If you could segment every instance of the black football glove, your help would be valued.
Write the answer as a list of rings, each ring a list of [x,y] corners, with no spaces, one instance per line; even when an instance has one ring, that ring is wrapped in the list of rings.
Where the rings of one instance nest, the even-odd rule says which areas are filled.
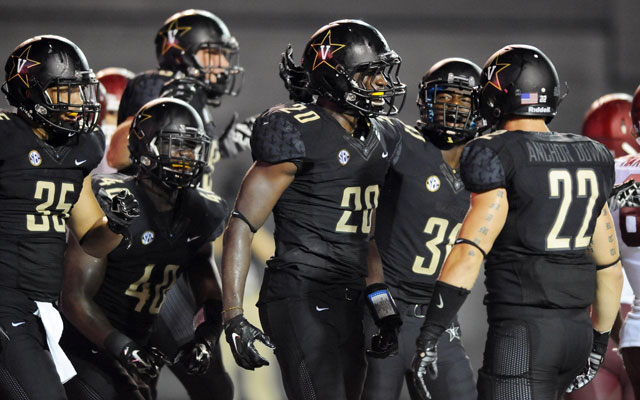
[[[268,361],[260,355],[254,345],[254,341],[258,340],[268,347],[274,349],[275,347],[267,336],[256,327],[249,323],[242,314],[240,314],[224,323],[224,327],[226,339],[230,346],[235,360],[238,365],[249,370],[253,370],[262,366],[269,365]]]
[[[593,334],[593,345],[587,364],[582,371],[569,386],[566,390],[568,394],[587,385],[595,377],[598,370],[603,363],[605,354],[607,349],[610,331],[602,333],[599,332],[594,329]]]
[[[210,322],[206,321],[201,323],[195,331],[194,340],[182,346],[179,350],[173,364],[181,363],[189,375],[202,375],[206,373],[209,367],[213,352],[213,350],[219,339],[222,329],[221,325],[216,325]]]
[[[117,234],[121,234],[124,238],[128,249],[131,244],[131,236],[128,228],[132,221],[140,215],[140,211],[139,204],[134,195],[127,190],[123,189],[112,198],[107,193],[103,187],[98,192],[97,199],[108,220],[108,226],[110,230]]]
[[[219,144],[220,156],[223,158],[228,158],[236,156],[240,152],[250,149],[250,140],[254,123],[257,117],[253,116],[248,118],[241,122],[238,122],[238,113],[234,112],[233,117],[218,140]]]
[[[412,361],[412,366],[414,385],[419,394],[423,400],[428,400],[432,398],[427,388],[426,381],[427,377],[432,380],[436,379],[438,375],[437,362],[437,346],[435,341],[423,341],[421,337],[418,337],[417,342],[417,349]]]
[[[290,93],[290,99],[299,102],[309,103],[313,101],[313,93],[309,87],[310,79],[309,74],[300,66],[296,66],[292,57],[292,48],[290,43],[284,53],[282,53],[281,60],[279,64],[279,74],[284,83],[285,87]]]
[[[158,350],[154,348],[146,349],[125,335],[117,331],[113,331],[105,340],[105,349],[115,358],[131,373],[139,377],[145,381],[148,381],[157,378],[162,364],[167,361],[165,356]]]
[[[378,329],[377,333],[373,335],[371,343],[371,350],[367,350],[367,355],[376,358],[384,358],[398,354],[398,334],[402,321],[398,312],[397,307],[386,285],[382,283],[376,283],[368,286],[366,290],[367,298],[367,304]]]

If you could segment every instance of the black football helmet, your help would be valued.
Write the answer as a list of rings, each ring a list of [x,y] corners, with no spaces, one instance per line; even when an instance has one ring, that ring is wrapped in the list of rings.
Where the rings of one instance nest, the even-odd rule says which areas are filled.
[[[97,98],[98,81],[89,66],[83,53],[74,43],[60,36],[44,35],[34,37],[25,41],[16,47],[10,55],[5,65],[5,82],[2,87],[10,105],[17,107],[18,113],[33,124],[42,126],[49,134],[49,141],[62,142],[79,133],[91,132],[97,124],[101,108]],[[46,91],[51,88],[58,89]]]
[[[202,120],[194,108],[182,100],[174,98],[158,98],[147,103],[138,111],[134,118],[130,129],[129,140],[129,149],[133,163],[138,169],[140,173],[150,177],[172,189],[197,186],[206,167],[211,140],[205,133]]]
[[[478,85],[480,80],[480,68],[471,61],[461,58],[448,58],[440,61],[432,66],[422,79],[419,88],[417,103],[420,112],[419,129],[436,146],[441,149],[446,150],[470,140],[476,135],[480,124],[476,98]],[[458,104],[452,101],[454,96],[460,96],[465,104]]]
[[[640,145],[640,84],[635,91],[633,97],[632,101],[631,114],[632,125],[633,125],[632,133],[636,139],[636,140]]]
[[[221,19],[208,11],[190,9],[175,14],[168,18],[158,32],[155,39],[156,55],[160,67],[176,72],[180,71],[186,75],[200,80],[206,84],[208,95],[212,97],[216,97],[226,94],[236,96],[241,88],[244,70],[239,65],[239,47],[235,37],[231,36],[229,29]],[[198,51],[204,49],[208,50],[206,54],[214,62],[215,67],[208,63],[202,65],[196,55]],[[216,82],[212,82],[209,78],[214,73]]]
[[[535,47],[527,45],[508,45],[499,50],[488,59],[481,73],[479,103],[479,112],[493,126],[503,118],[510,115],[545,117],[548,123],[556,114],[556,110],[561,100],[559,80],[555,67],[543,52]]]
[[[311,38],[305,47],[302,59],[302,67],[309,77],[309,90],[316,95],[325,97],[348,110],[353,110],[368,116],[397,114],[403,106],[406,95],[406,85],[399,80],[398,71],[401,64],[401,58],[391,50],[382,34],[374,27],[360,20],[345,19],[333,22],[319,29]],[[373,85],[373,80],[380,76],[386,81],[384,86]]]

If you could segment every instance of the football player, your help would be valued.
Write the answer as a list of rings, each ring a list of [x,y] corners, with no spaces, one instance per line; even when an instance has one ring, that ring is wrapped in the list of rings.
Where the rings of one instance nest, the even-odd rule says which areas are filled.
[[[629,198],[619,204],[620,206],[618,224],[619,235],[622,239],[621,254],[626,274],[635,297],[631,308],[624,321],[620,334],[619,349],[624,361],[625,368],[633,386],[636,398],[640,395],[640,235],[638,235],[638,223],[640,212],[640,188],[638,184],[640,180],[640,155],[630,155],[616,159],[616,182],[623,182],[633,178],[636,183],[635,187]],[[637,140],[640,135],[640,85],[634,93],[631,106],[632,134]]]
[[[63,267],[67,226],[86,252],[95,256],[105,255],[121,241],[131,220],[139,214],[135,198],[128,192],[118,193],[112,200],[104,198],[106,218],[91,190],[88,174],[99,162],[104,152],[104,136],[95,128],[100,110],[96,97],[97,81],[82,52],[75,44],[59,36],[45,35],[31,38],[18,45],[9,56],[5,65],[5,82],[2,88],[10,104],[18,109],[15,113],[0,111],[0,183],[0,218],[2,222],[0,241],[0,397],[27,399],[66,399],[63,384],[76,373],[58,343],[62,328],[61,318],[54,305],[62,289]]]
[[[614,180],[613,157],[605,146],[584,136],[550,131],[547,124],[555,115],[561,98],[558,75],[551,61],[537,48],[526,45],[509,45],[498,51],[488,59],[481,73],[479,102],[480,114],[499,130],[468,142],[461,157],[461,176],[471,195],[471,205],[437,282],[418,339],[413,368],[416,383],[424,398],[429,398],[425,381],[437,376],[437,343],[466,298],[475,281],[484,259],[487,309],[489,328],[482,367],[478,375],[478,394],[480,399],[560,399],[565,391],[581,387],[592,379],[601,363],[619,306],[622,276],[616,237],[607,202]]]
[[[155,49],[159,69],[141,73],[131,80],[124,91],[118,113],[118,126],[106,155],[110,165],[124,173],[132,173],[129,152],[127,148],[129,129],[133,116],[144,103],[161,96],[178,98],[186,101],[198,111],[205,126],[205,132],[211,137],[211,149],[208,162],[208,171],[204,174],[200,186],[208,190],[213,190],[213,166],[222,157],[232,157],[240,151],[249,148],[250,123],[236,123],[236,113],[222,135],[214,123],[213,114],[225,95],[236,96],[240,91],[244,70],[239,64],[239,47],[238,42],[221,19],[208,11],[189,9],[170,16],[158,31],[155,38]],[[167,298],[167,305],[156,322],[152,340],[168,354],[177,351],[177,346],[192,329],[190,320],[184,316],[192,313],[182,311],[190,307],[194,312],[192,295],[188,289],[189,285],[181,279]],[[205,378],[191,375],[178,364],[170,367],[186,388],[192,400],[211,399],[214,392],[217,399],[230,399],[234,396],[232,383],[222,364],[222,360],[217,356]]]
[[[97,72],[96,77],[100,83],[99,88],[98,96],[101,106],[101,113],[99,123],[101,129],[105,136],[106,149],[108,149],[111,139],[117,127],[117,114],[122,94],[129,80],[133,78],[134,73],[124,68],[114,67],[108,67]],[[95,172],[98,173],[112,173],[117,171],[113,168],[109,167],[107,163],[106,154]]]
[[[144,105],[133,120],[129,146],[138,174],[134,176],[119,174],[93,175],[92,180],[93,192],[110,194],[126,189],[140,199],[144,215],[132,223],[130,247],[123,243],[101,260],[84,263],[80,252],[68,256],[61,304],[66,317],[73,325],[61,340],[80,374],[66,385],[70,398],[98,398],[107,399],[150,398],[148,383],[157,376],[162,361],[180,363],[189,373],[200,374],[206,372],[215,345],[221,332],[220,313],[220,293],[209,261],[212,242],[222,231],[228,215],[226,203],[212,192],[197,188],[206,165],[210,142],[198,113],[185,102],[177,99],[157,99]],[[153,322],[159,313],[167,292],[183,273],[189,276],[198,305],[203,305],[205,320],[196,328],[194,340],[183,347],[175,360],[166,360],[147,344]]]
[[[419,399],[411,378],[411,363],[415,348],[415,343],[441,267],[454,241],[469,206],[470,193],[465,188],[460,176],[460,156],[465,143],[475,137],[479,124],[474,91],[480,80],[480,68],[469,60],[458,58],[448,58],[435,63],[423,77],[419,86],[418,105],[420,112],[418,130],[406,129],[402,134],[402,152],[389,171],[380,196],[380,205],[376,213],[375,239],[383,265],[385,281],[390,287],[403,319],[403,324],[399,338],[399,356],[382,359],[369,357],[363,399],[393,400],[399,397],[406,376],[411,398]],[[429,381],[429,390],[434,399],[477,399],[472,369],[461,342],[459,322],[455,319],[438,342],[441,357],[438,361],[439,375],[437,380]],[[377,329],[371,318],[365,318],[365,332],[371,332]]]
[[[616,156],[636,154],[639,147],[632,134],[631,109],[632,96],[624,93],[613,93],[602,96],[594,101],[589,108],[585,116],[582,128],[582,134],[602,143]],[[604,361],[596,376],[591,383],[576,391],[565,395],[565,399],[587,399],[591,400],[606,399],[610,400],[619,399],[634,399],[632,386],[624,367],[622,359],[615,354],[622,320],[618,320],[614,325]],[[621,300],[621,310],[628,310],[633,300],[633,293],[629,295],[630,289],[625,279]],[[620,174],[618,170],[620,159],[616,159],[616,185],[627,179],[629,174]],[[625,244],[620,242],[621,235],[617,234],[623,267],[626,268],[627,261],[625,257]],[[617,230],[619,231],[619,217],[617,207],[611,207],[611,214]]]
[[[156,34],[155,47],[159,69],[141,73],[129,82],[122,98],[118,113],[119,128],[115,132],[107,157],[110,166],[121,171],[131,164],[127,146],[127,137],[131,120],[140,107],[147,102],[161,96],[177,97],[190,103],[200,114],[204,122],[206,131],[212,139],[212,149],[209,162],[211,168],[221,157],[230,157],[249,147],[250,126],[245,123],[235,124],[236,115],[222,136],[216,128],[212,116],[213,108],[219,106],[224,95],[236,96],[240,90],[243,79],[244,70],[239,64],[239,45],[224,22],[217,16],[207,11],[190,9],[175,14],[168,18]],[[203,177],[203,187],[211,189],[211,172]]]
[[[632,134],[632,124],[630,112],[631,108],[632,98],[629,94],[623,93],[613,93],[602,96],[594,101],[590,106],[584,118],[582,129],[583,135],[587,136],[604,144],[612,153],[614,157],[619,157],[636,154],[640,151],[640,146],[635,140]]]
[[[313,34],[304,49],[301,66],[291,67],[308,80],[302,84],[308,103],[298,102],[275,106],[256,119],[251,141],[254,163],[245,176],[224,237],[222,264],[223,296],[223,315],[226,337],[237,364],[249,370],[268,364],[253,345],[256,340],[275,348],[287,396],[291,399],[360,399],[366,367],[363,327],[364,302],[370,306],[380,330],[373,351],[390,354],[397,348],[397,333],[401,320],[387,287],[381,281],[383,271],[367,269],[368,240],[373,233],[373,214],[387,170],[399,151],[399,133],[409,128],[389,115],[397,114],[404,101],[407,87],[397,78],[401,61],[377,29],[361,20],[339,20],[326,25]],[[276,247],[275,256],[268,261],[258,303],[261,323],[268,337],[244,318],[243,303],[245,283],[250,263],[250,246],[253,235],[273,210]]]

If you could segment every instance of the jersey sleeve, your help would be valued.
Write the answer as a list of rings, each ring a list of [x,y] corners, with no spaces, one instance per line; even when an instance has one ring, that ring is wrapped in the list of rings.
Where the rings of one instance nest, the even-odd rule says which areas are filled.
[[[206,211],[205,219],[210,222],[210,228],[206,238],[202,243],[205,243],[213,241],[222,234],[227,223],[230,212],[226,201],[215,193],[201,188],[197,188],[197,191],[202,200],[205,203]]]
[[[504,168],[500,159],[493,148],[486,146],[487,141],[480,138],[468,143],[464,149],[461,158],[461,177],[467,190],[474,193],[481,193],[501,187],[506,187],[506,178]]]
[[[283,113],[277,111],[277,109],[271,109],[258,117],[254,124],[250,141],[252,154],[254,160],[274,163],[299,160],[305,157],[306,151],[301,132],[296,124]]]
[[[116,173],[114,174],[95,174],[91,176],[91,182],[93,193],[97,196],[100,189],[104,189],[111,198],[124,189],[129,190],[129,182],[135,178],[121,174]]]

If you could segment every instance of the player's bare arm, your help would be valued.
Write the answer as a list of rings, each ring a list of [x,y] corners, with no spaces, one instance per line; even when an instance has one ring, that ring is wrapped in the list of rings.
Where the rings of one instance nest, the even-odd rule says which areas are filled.
[[[131,165],[130,154],[128,148],[129,138],[129,131],[133,120],[133,116],[130,116],[117,127],[111,139],[106,154],[106,159],[109,166],[115,169],[121,170]]]
[[[369,250],[367,258],[368,271],[368,275],[366,279],[366,284],[370,285],[374,283],[380,283],[384,281],[383,269],[383,265],[375,240],[375,214],[376,216],[375,209],[372,214],[371,221],[371,226],[370,241]]]
[[[79,198],[72,211],[68,221],[68,225],[71,231],[81,244],[84,251],[92,256],[100,258],[104,257],[120,243],[122,236],[111,231],[108,226],[107,218],[102,211],[95,197],[91,188],[91,179],[88,175],[84,180],[82,189]]]
[[[591,251],[595,262],[598,267],[596,297],[592,310],[592,318],[595,331],[606,332],[612,328],[619,310],[623,278],[617,239],[613,221],[607,204],[605,204],[600,215],[597,219],[596,226],[592,239]]]
[[[297,171],[295,164],[288,162],[273,164],[256,161],[244,178],[235,206],[235,210],[240,213],[247,221],[240,218],[231,218],[225,233],[223,243],[222,268],[223,305],[225,311],[223,319],[227,320],[242,313],[242,302],[244,295],[244,288],[250,263],[250,248],[253,237],[252,229],[256,230],[263,225],[281,195],[292,182]]]
[[[444,264],[439,280],[453,286],[471,289],[474,284],[481,267],[484,257],[491,249],[495,240],[503,228],[508,212],[508,203],[506,191],[503,187],[482,193],[471,193],[471,204],[460,231],[458,238],[474,243],[458,242],[451,251]]]
[[[106,258],[95,258],[87,255],[76,241],[70,241],[67,251],[65,263],[65,276],[61,298],[61,308],[66,318],[91,341],[100,347],[104,347],[104,339],[115,329],[100,308],[93,300],[104,279],[106,264]]]

